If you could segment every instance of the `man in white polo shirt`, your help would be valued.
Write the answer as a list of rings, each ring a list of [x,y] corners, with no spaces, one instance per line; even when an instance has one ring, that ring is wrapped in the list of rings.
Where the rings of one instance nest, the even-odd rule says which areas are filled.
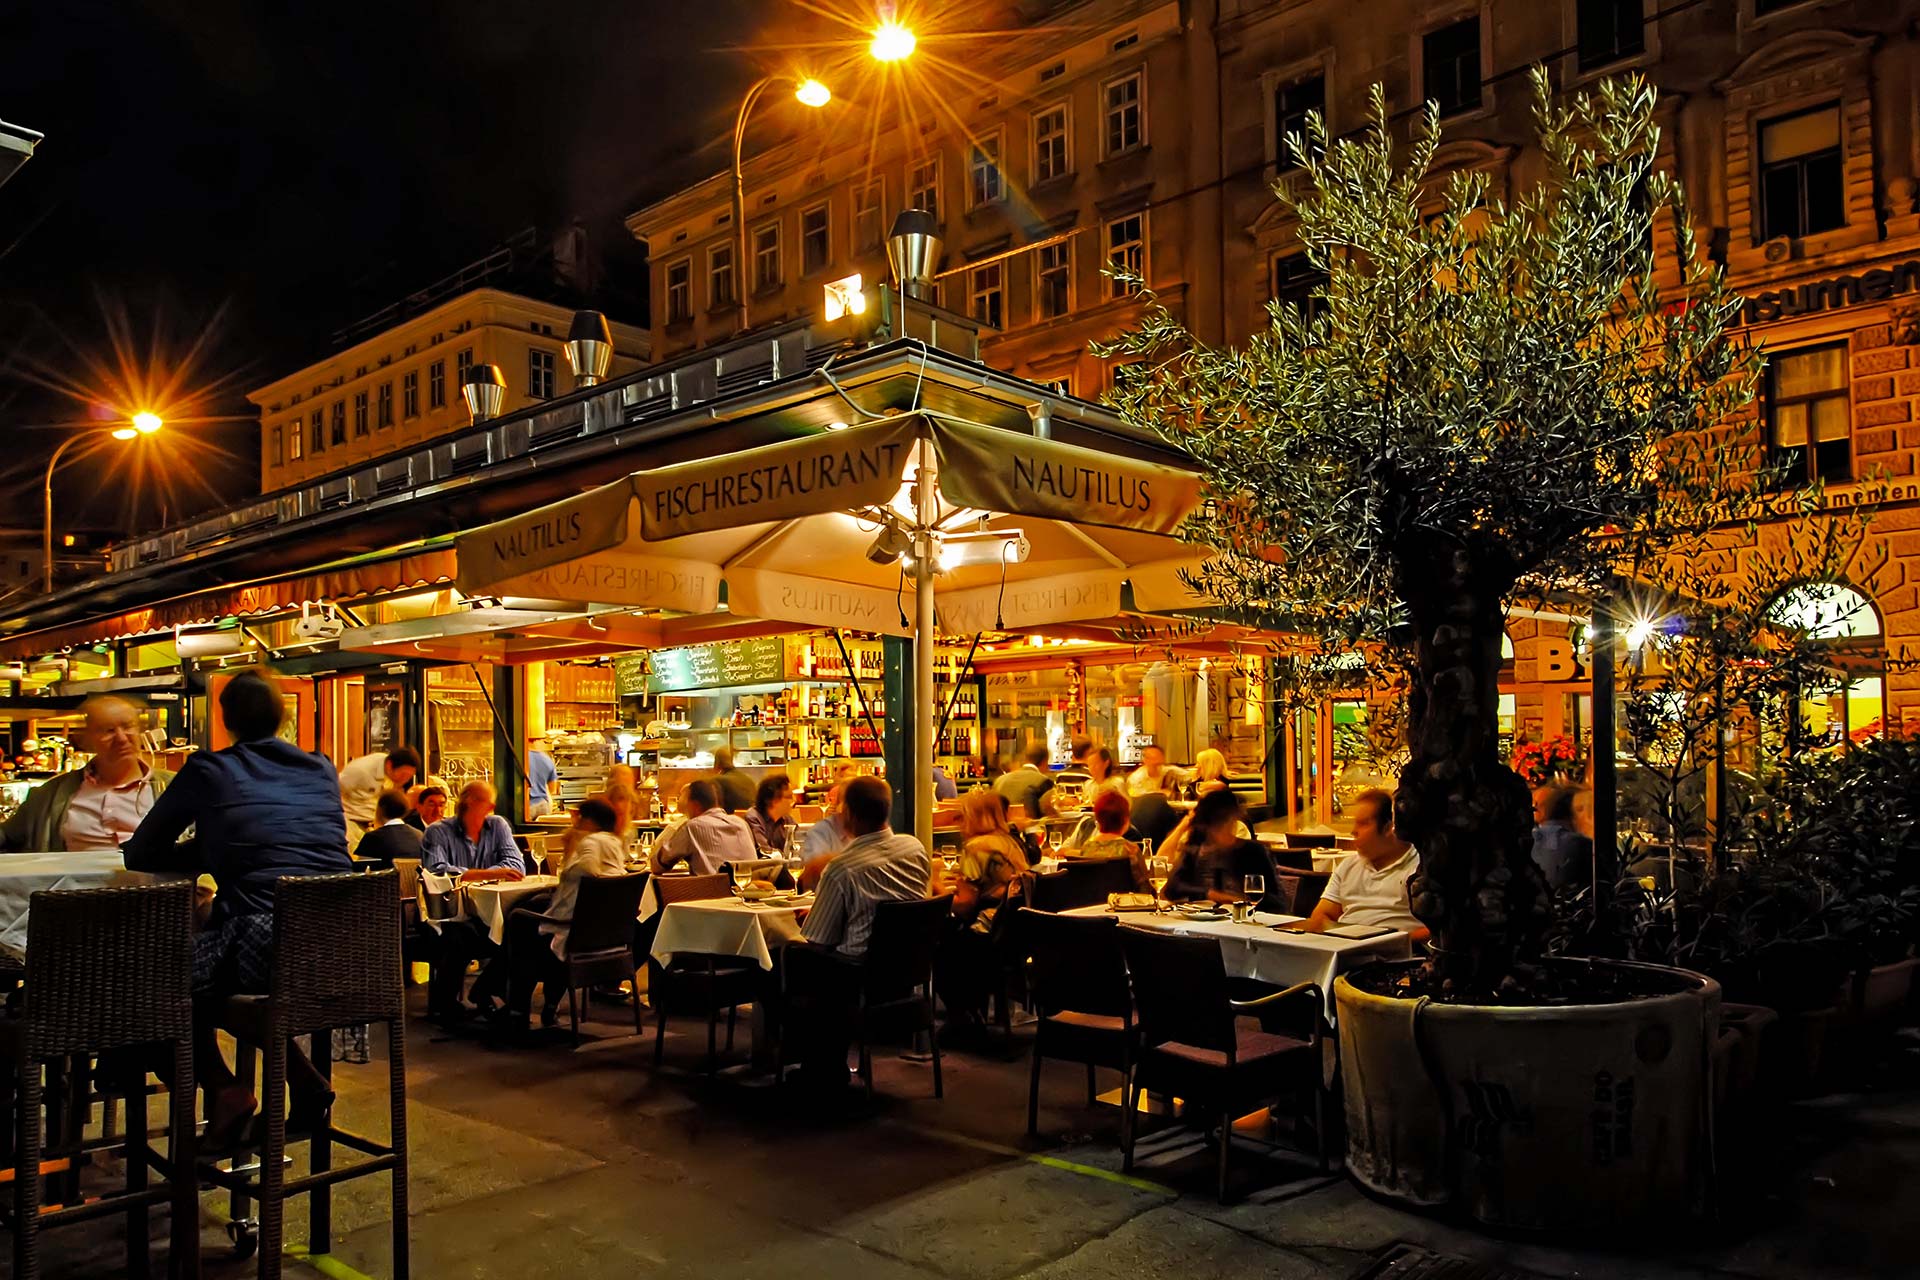
[[[1418,942],[1430,933],[1412,913],[1408,881],[1420,866],[1419,852],[1394,832],[1392,795],[1382,789],[1368,789],[1353,799],[1355,856],[1342,860],[1333,872],[1312,915],[1301,928],[1320,933],[1337,923],[1380,926],[1406,931]]]

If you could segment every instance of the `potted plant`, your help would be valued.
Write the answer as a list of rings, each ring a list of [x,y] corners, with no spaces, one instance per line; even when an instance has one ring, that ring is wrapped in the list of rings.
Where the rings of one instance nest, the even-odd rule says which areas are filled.
[[[1409,757],[1396,789],[1396,826],[1421,852],[1412,909],[1432,929],[1431,955],[1410,965],[1356,972],[1336,983],[1352,1177],[1411,1203],[1452,1203],[1500,1227],[1601,1231],[1665,1220],[1703,1199],[1709,1048],[1717,1035],[1718,984],[1682,969],[1545,954],[1551,896],[1532,858],[1529,785],[1500,760],[1497,705],[1504,611],[1517,600],[1610,599],[1620,579],[1653,582],[1715,549],[1762,509],[1753,437],[1722,429],[1752,403],[1760,358],[1733,337],[1741,304],[1698,244],[1678,186],[1656,167],[1655,91],[1632,77],[1556,103],[1545,72],[1535,72],[1534,109],[1544,178],[1509,202],[1481,170],[1435,171],[1440,125],[1432,103],[1402,143],[1376,85],[1371,128],[1335,143],[1317,117],[1290,144],[1307,180],[1289,194],[1303,255],[1323,277],[1310,307],[1270,305],[1271,325],[1237,350],[1202,343],[1154,302],[1137,328],[1099,350],[1122,357],[1112,401],[1132,420],[1187,450],[1208,477],[1213,503],[1188,533],[1213,553],[1189,578],[1195,593],[1277,623],[1309,642],[1290,679],[1317,668],[1330,688],[1353,687],[1359,667],[1406,682]],[[1656,259],[1656,225],[1672,233],[1673,255]],[[1600,613],[1594,644],[1618,638]]]

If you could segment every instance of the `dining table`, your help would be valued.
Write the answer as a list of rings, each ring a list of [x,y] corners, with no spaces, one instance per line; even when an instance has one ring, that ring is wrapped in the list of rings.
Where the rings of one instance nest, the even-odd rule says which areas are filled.
[[[1341,973],[1368,962],[1410,959],[1413,954],[1410,935],[1400,930],[1365,939],[1348,939],[1316,933],[1284,932],[1274,926],[1298,923],[1302,917],[1257,911],[1250,922],[1236,922],[1226,915],[1181,910],[1116,912],[1109,906],[1089,906],[1062,913],[1082,917],[1118,916],[1122,924],[1184,936],[1211,938],[1218,942],[1228,975],[1283,988],[1310,981],[1321,987],[1328,1023],[1335,1021],[1333,983]]]
[[[751,960],[763,970],[771,972],[778,948],[801,937],[801,918],[813,899],[812,895],[780,895],[756,901],[732,897],[681,901],[668,904],[662,913],[650,953],[662,965],[669,964],[677,953],[693,953]]]
[[[24,955],[27,938],[29,909],[32,894],[39,891],[96,888],[127,880],[148,880],[142,873],[127,872],[119,850],[0,854],[0,950],[16,959]]]
[[[555,889],[560,879],[553,875],[531,875],[519,880],[480,881],[463,884],[462,889],[471,917],[480,923],[493,944],[504,945],[506,922],[517,904],[534,894]]]

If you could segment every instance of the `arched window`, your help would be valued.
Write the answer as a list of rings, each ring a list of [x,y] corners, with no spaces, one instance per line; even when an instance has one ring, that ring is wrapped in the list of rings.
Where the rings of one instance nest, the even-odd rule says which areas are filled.
[[[1791,588],[1781,594],[1768,609],[1768,619],[1782,626],[1805,631],[1810,638],[1818,640],[1853,641],[1876,638],[1881,635],[1880,617],[1871,601],[1857,591],[1842,584],[1830,582],[1812,582]]]
[[[1800,723],[1810,730],[1814,743],[1837,744],[1885,736],[1884,642],[1880,614],[1870,599],[1857,590],[1839,582],[1815,581],[1790,588],[1777,597],[1766,613],[1770,621],[1817,641],[1828,657],[1833,675],[1827,683],[1802,689]]]

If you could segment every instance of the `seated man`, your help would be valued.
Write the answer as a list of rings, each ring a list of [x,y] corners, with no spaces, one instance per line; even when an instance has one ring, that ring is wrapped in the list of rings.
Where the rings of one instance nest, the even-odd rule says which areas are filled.
[[[422,833],[428,828],[445,818],[448,800],[447,792],[444,786],[431,782],[425,787],[418,789],[411,794],[413,808],[405,820],[407,825]]]
[[[469,882],[524,878],[524,861],[508,824],[494,812],[495,792],[488,783],[474,781],[461,790],[455,813],[429,827],[421,840],[421,871]],[[429,993],[429,1011],[434,1015],[454,1014],[469,961],[491,955],[496,949],[476,920],[450,921],[440,927],[440,955],[436,958]]]
[[[1322,932],[1336,923],[1383,926],[1408,932],[1415,941],[1425,940],[1430,932],[1412,913],[1408,881],[1419,868],[1419,852],[1395,833],[1392,796],[1384,790],[1370,789],[1353,798],[1355,855],[1339,862],[1310,918],[1300,927],[1311,932]]]
[[[376,863],[379,869],[390,869],[396,858],[420,859],[422,833],[406,823],[410,808],[406,795],[396,790],[391,789],[381,792],[376,801],[376,825],[358,842],[353,851],[356,861]]]
[[[846,1087],[849,1020],[856,971],[821,953],[856,959],[865,956],[877,902],[918,900],[927,897],[932,875],[929,853],[915,837],[895,833],[889,825],[892,791],[882,779],[860,776],[847,784],[844,795],[844,822],[852,839],[820,875],[817,898],[803,925],[803,940],[786,946],[781,957],[785,990],[805,1003],[810,1014],[802,1025],[787,1030],[797,1036],[804,1077],[810,1085],[830,1092]]]
[[[760,857],[747,821],[721,807],[719,788],[713,780],[703,779],[687,784],[682,793],[679,805],[687,820],[665,831],[653,847],[653,870],[660,873],[685,862],[696,875],[711,874],[725,869],[728,862],[751,861]]]

